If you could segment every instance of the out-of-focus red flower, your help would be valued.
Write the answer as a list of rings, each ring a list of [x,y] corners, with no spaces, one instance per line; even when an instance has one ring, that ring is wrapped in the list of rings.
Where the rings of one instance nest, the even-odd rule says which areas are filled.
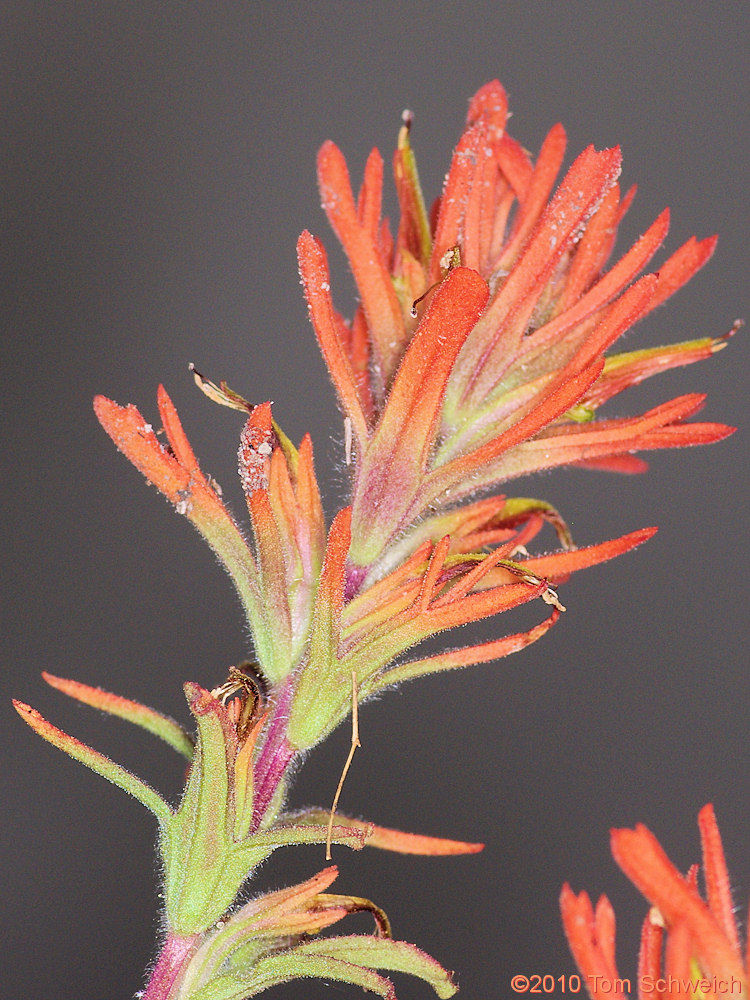
[[[698,866],[694,866],[684,877],[671,862],[652,833],[645,826],[611,831],[612,853],[619,866],[652,905],[642,927],[637,987],[639,1000],[683,1000],[692,996],[725,997],[747,996],[748,984],[747,952],[743,956],[731,898],[730,884],[722,844],[712,805],[708,804],[700,811],[698,819],[702,845],[705,901],[698,890]],[[574,957],[593,1000],[623,1000],[633,983],[618,976],[615,960],[615,915],[607,898],[602,896],[594,909],[586,892],[576,895],[566,883],[560,898],[564,928]]]

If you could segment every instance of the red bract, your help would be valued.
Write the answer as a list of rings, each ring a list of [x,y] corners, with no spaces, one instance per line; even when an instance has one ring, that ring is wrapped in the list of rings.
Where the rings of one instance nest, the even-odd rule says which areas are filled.
[[[565,550],[574,548],[566,526],[555,510],[541,501],[493,496],[468,503],[470,496],[526,473],[561,464],[583,464],[629,472],[643,469],[633,450],[715,441],[732,431],[724,425],[684,422],[702,406],[703,396],[685,395],[631,418],[596,419],[597,409],[621,390],[661,370],[706,358],[724,344],[711,338],[605,357],[605,353],[624,331],[688,280],[710,255],[715,240],[689,241],[653,274],[638,277],[667,234],[667,212],[607,271],[618,224],[633,195],[621,199],[616,181],[620,168],[619,150],[584,150],[552,194],[564,155],[565,131],[553,127],[535,164],[506,131],[506,94],[496,81],[481,89],[470,104],[468,123],[454,154],[441,198],[428,218],[405,123],[394,157],[394,172],[401,213],[395,241],[381,215],[383,162],[376,150],[369,156],[359,197],[355,200],[343,154],[329,141],[319,151],[318,170],[323,207],[349,258],[361,301],[350,323],[334,309],[325,250],[315,237],[303,232],[297,248],[311,319],[345,414],[347,454],[353,477],[351,506],[339,511],[327,534],[307,436],[296,450],[272,419],[270,403],[253,406],[227,388],[196,377],[209,396],[245,413],[238,464],[252,527],[251,547],[200,469],[166,393],[160,389],[159,406],[167,442],[165,447],[136,410],[97,399],[98,417],[121,449],[203,533],[226,566],[243,600],[261,670],[275,693],[283,686],[293,701],[284,733],[296,750],[312,745],[348,714],[352,676],[362,696],[422,673],[485,661],[521,648],[544,634],[563,609],[549,584],[644,542],[654,529],[643,529],[597,546],[530,558],[526,547],[549,521]],[[432,635],[518,606],[538,596],[557,606],[546,622],[520,634],[425,658],[394,663],[412,647]]]
[[[697,866],[683,877],[668,858],[652,833],[644,826],[612,831],[611,841],[614,860],[653,906],[643,924],[638,972],[638,994],[641,1000],[664,1000],[669,997],[747,995],[748,983],[747,961],[741,952],[723,849],[712,805],[708,804],[699,813],[706,900],[701,897],[697,885]],[[576,896],[566,883],[560,898],[564,928],[573,954],[594,1000],[606,997],[623,1000],[629,981],[618,976],[615,960],[615,915],[606,897],[601,896],[595,911],[585,891]]]
[[[551,197],[565,151],[565,131],[557,125],[545,140],[535,165],[505,130],[508,100],[497,81],[483,87],[471,101],[466,128],[456,148],[442,195],[428,220],[409,141],[409,122],[402,129],[393,165],[401,213],[395,242],[380,215],[383,168],[376,150],[369,157],[359,198],[355,200],[343,155],[330,141],[319,151],[318,170],[323,206],[349,260],[361,301],[353,320],[347,323],[333,307],[325,251],[308,232],[301,236],[297,250],[311,318],[359,453],[355,472],[349,576],[354,589],[376,569],[385,547],[446,506],[518,476],[560,464],[586,464],[624,471],[641,471],[642,463],[630,457],[633,451],[711,442],[730,434],[732,429],[717,423],[683,423],[702,406],[703,396],[686,395],[633,418],[595,420],[596,409],[615,394],[657,372],[706,357],[724,345],[711,337],[667,348],[604,357],[618,337],[685,283],[710,258],[716,239],[690,240],[654,272],[637,279],[667,235],[668,211],[663,212],[634,246],[606,271],[619,222],[632,200],[632,192],[620,198],[620,150],[583,150]]]

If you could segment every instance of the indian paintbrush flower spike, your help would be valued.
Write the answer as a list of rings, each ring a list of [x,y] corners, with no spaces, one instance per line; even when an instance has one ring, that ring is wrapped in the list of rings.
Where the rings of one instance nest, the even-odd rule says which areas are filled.
[[[159,409],[168,444],[164,447],[136,409],[97,399],[97,414],[117,445],[203,533],[231,574],[245,608],[260,669],[269,682],[272,703],[291,698],[285,731],[269,767],[318,741],[348,713],[347,686],[353,670],[362,696],[419,673],[488,659],[536,640],[557,617],[523,635],[394,667],[408,649],[434,633],[519,605],[539,595],[556,604],[549,583],[646,540],[651,528],[593,548],[528,559],[526,546],[546,520],[555,520],[565,547],[572,545],[559,516],[540,503],[497,496],[467,504],[470,495],[526,473],[564,463],[637,471],[643,467],[633,450],[717,441],[732,430],[718,423],[684,423],[702,405],[703,396],[687,394],[637,417],[597,419],[597,410],[619,391],[661,370],[705,358],[725,344],[723,337],[605,357],[618,336],[686,282],[710,256],[715,240],[688,241],[653,274],[638,277],[667,235],[668,213],[663,213],[627,253],[606,271],[619,221],[633,198],[619,193],[620,150],[583,151],[552,195],[566,141],[560,125],[551,130],[535,165],[506,131],[507,100],[497,81],[475,95],[439,201],[428,220],[406,120],[393,162],[401,216],[395,241],[381,215],[383,164],[377,151],[369,156],[359,197],[355,200],[343,155],[330,141],[319,151],[318,170],[323,207],[350,260],[361,302],[350,324],[333,307],[325,251],[317,239],[303,232],[298,245],[300,270],[314,328],[338,393],[351,443],[352,506],[338,512],[327,538],[309,437],[296,450],[273,420],[269,403],[253,406],[232,391],[196,375],[205,392],[245,414],[238,461],[252,528],[252,547],[200,469],[166,392],[159,390]]]
[[[96,397],[95,414],[118,448],[205,538],[235,583],[253,642],[253,667],[230,667],[226,681],[210,690],[190,681],[184,688],[197,736],[150,708],[77,682],[44,675],[49,684],[78,700],[142,726],[191,761],[183,798],[173,807],[147,784],[17,702],[18,713],[44,738],[132,794],[158,817],[163,865],[166,939],[145,995],[148,1000],[243,998],[299,975],[345,980],[390,998],[396,995],[381,970],[408,971],[428,981],[441,998],[456,992],[450,975],[428,956],[382,932],[388,923],[375,905],[353,896],[327,894],[337,870],[327,869],[303,884],[237,905],[242,886],[262,861],[281,845],[326,842],[328,816],[322,809],[286,810],[291,775],[301,756],[347,717],[352,703],[410,678],[505,657],[542,637],[565,610],[555,589],[571,574],[619,555],[646,541],[656,529],[646,528],[578,549],[560,512],[542,500],[494,493],[512,479],[557,465],[574,465],[632,473],[645,467],[634,451],[715,442],[733,431],[722,424],[687,422],[703,405],[702,395],[686,394],[633,417],[599,417],[599,410],[615,395],[659,371],[705,359],[723,347],[726,339],[706,337],[667,347],[608,354],[620,336],[689,280],[711,255],[716,239],[690,240],[651,274],[642,274],[668,233],[668,211],[662,213],[630,250],[609,266],[618,226],[634,195],[619,192],[620,151],[588,148],[577,157],[553,193],[565,152],[565,132],[552,128],[535,163],[506,130],[507,96],[495,80],[475,94],[439,200],[428,213],[410,140],[411,115],[406,113],[392,164],[401,215],[394,238],[381,214],[384,160],[373,150],[356,199],[343,155],[331,141],[319,150],[318,175],[323,207],[349,261],[360,299],[350,322],[335,311],[324,245],[307,231],[298,238],[298,260],[310,317],[344,414],[345,457],[352,476],[351,497],[326,526],[309,435],[296,448],[274,420],[270,402],[257,404],[191,370],[204,393],[242,414],[237,465],[250,527],[230,513],[215,482],[202,472],[168,394],[159,386],[157,397],[163,439],[135,408]],[[680,879],[643,829],[615,835],[617,860],[660,909],[672,937],[667,961],[681,970],[690,955],[705,969],[735,970],[736,930],[732,936],[718,833],[704,818],[709,904],[702,904],[692,882]],[[614,918],[606,902],[593,914],[588,898],[564,891],[563,908],[571,944],[583,970],[614,972]],[[425,656],[412,649],[434,635],[539,599],[550,606],[543,621],[524,632]],[[330,834],[334,843],[426,854],[474,853],[483,845],[403,833],[340,815]],[[307,939],[358,908],[374,913],[379,934]],[[529,554],[545,526],[557,535],[557,552]]]
[[[683,423],[702,406],[703,396],[688,394],[634,418],[594,420],[597,409],[611,396],[657,372],[704,358],[724,346],[724,338],[708,338],[662,349],[604,357],[619,336],[683,285],[711,256],[716,238],[688,241],[653,273],[636,279],[666,237],[669,213],[665,210],[630,250],[605,272],[619,222],[632,200],[632,190],[622,199],[617,182],[621,164],[620,150],[584,150],[549,198],[565,152],[563,127],[552,128],[535,165],[506,131],[507,99],[497,81],[484,86],[471,102],[465,130],[456,149],[441,197],[427,221],[406,125],[402,131],[393,164],[402,217],[395,242],[380,215],[383,164],[376,150],[369,157],[359,198],[355,200],[343,154],[329,141],[317,157],[322,204],[350,262],[361,303],[350,324],[333,307],[326,257],[321,242],[304,232],[298,244],[300,268],[313,324],[352,432],[356,454],[349,577],[355,590],[368,573],[378,575],[388,547],[444,506],[452,507],[472,493],[543,468],[574,463],[634,472],[643,468],[632,451],[717,441],[732,431],[721,424]],[[444,268],[446,255],[465,266]]]

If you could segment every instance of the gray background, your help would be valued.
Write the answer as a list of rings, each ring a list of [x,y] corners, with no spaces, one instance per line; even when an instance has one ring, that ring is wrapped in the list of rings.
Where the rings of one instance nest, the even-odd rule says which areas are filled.
[[[2,793],[3,996],[32,998],[126,998],[140,988],[158,924],[152,820],[138,805],[41,742],[14,716],[8,698],[16,695],[175,795],[182,766],[136,730],[65,701],[38,679],[43,668],[137,698],[185,719],[181,680],[216,684],[249,647],[229,583],[199,539],[116,452],[93,418],[90,397],[101,391],[155,418],[155,385],[163,380],[175,399],[197,453],[241,511],[233,470],[239,420],[200,397],[185,372],[189,360],[253,400],[274,399],[278,419],[294,439],[312,430],[329,513],[343,497],[340,422],[301,299],[294,257],[295,236],[306,226],[335,246],[317,202],[313,155],[328,136],[342,145],[356,178],[373,143],[389,158],[403,106],[416,111],[414,139],[426,192],[437,194],[472,91],[497,75],[511,94],[513,134],[534,152],[554,121],[567,124],[571,156],[588,143],[624,145],[624,184],[640,184],[619,248],[638,236],[666,203],[674,209],[670,251],[691,235],[722,234],[714,261],[670,304],[629,335],[628,346],[724,332],[746,309],[748,7],[742,3],[405,3],[6,3],[0,16],[3,272],[6,619],[2,679]],[[646,821],[681,868],[697,859],[696,812],[709,799],[718,809],[742,916],[750,888],[747,633],[747,337],[709,363],[667,375],[617,401],[610,412],[633,412],[685,391],[708,390],[707,417],[742,425],[734,439],[711,448],[655,455],[645,478],[561,471],[514,487],[558,504],[582,545],[655,522],[662,531],[645,549],[574,579],[562,592],[569,613],[543,642],[505,662],[408,686],[363,709],[361,750],[344,791],[342,808],[389,825],[487,842],[482,856],[444,860],[337,851],[341,890],[371,896],[389,912],[398,937],[415,941],[458,972],[464,997],[506,997],[512,973],[571,973],[555,903],[561,882],[609,893],[618,910],[620,971],[635,977],[636,935],[646,907],[608,857],[607,828]],[[349,741],[343,730],[310,757],[293,796],[296,803],[328,803]],[[258,887],[279,886],[323,867],[322,850],[303,847],[280,854],[259,874]],[[313,982],[274,991],[277,997],[356,996],[359,990]],[[352,290],[340,257],[334,253],[336,302],[350,311]],[[521,614],[465,636],[496,635],[529,622]],[[401,978],[399,997],[428,997],[427,986]]]

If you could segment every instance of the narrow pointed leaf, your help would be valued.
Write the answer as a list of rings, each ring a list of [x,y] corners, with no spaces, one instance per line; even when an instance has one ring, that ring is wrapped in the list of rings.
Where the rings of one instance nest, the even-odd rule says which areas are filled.
[[[344,595],[346,562],[351,540],[351,508],[346,508],[337,514],[331,526],[325,558],[316,599],[308,665],[301,675],[295,696],[287,731],[290,742],[301,749],[314,744],[331,724],[331,699],[350,676],[340,663],[339,650],[341,635],[341,618]]]
[[[470,179],[463,219],[461,245],[462,261],[464,265],[477,271],[486,270],[492,238],[494,196],[497,170],[492,145],[485,122],[477,130],[476,155],[473,162],[473,169]]]
[[[533,228],[546,205],[564,158],[567,140],[566,134],[562,125],[558,123],[553,127],[545,138],[539,153],[536,164],[521,202],[511,239],[503,252],[502,258],[495,266],[502,269],[507,269],[515,258]]]
[[[600,896],[594,912],[594,922],[598,945],[607,968],[610,979],[615,979],[617,974],[615,958],[615,940],[616,926],[614,909],[606,896]]]
[[[398,148],[394,155],[394,175],[399,202],[401,219],[399,227],[398,244],[409,251],[425,268],[429,263],[432,243],[429,222],[417,169],[416,159],[409,140],[409,128],[405,125],[399,133]]]
[[[439,212],[435,229],[430,267],[429,283],[434,283],[441,279],[442,262],[447,251],[459,243],[460,231],[481,132],[480,127],[472,126],[463,133],[455,149],[440,201]]]
[[[557,316],[532,334],[531,340],[534,345],[551,344],[558,340],[573,327],[587,319],[621,293],[626,287],[646,265],[656,252],[666,236],[669,225],[669,211],[665,210],[646,232],[620,260],[583,295]],[[652,305],[658,300],[660,285],[655,281]]]
[[[576,376],[561,384],[547,395],[522,418],[502,434],[487,444],[466,455],[458,457],[434,470],[428,478],[425,496],[440,496],[445,490],[466,479],[510,450],[522,445],[552,421],[558,418],[579,400],[600,375],[604,364],[603,359],[598,359]]]
[[[429,540],[425,540],[399,565],[392,571],[370,585],[363,587],[359,593],[344,606],[342,616],[345,626],[349,629],[367,624],[368,616],[372,615],[375,622],[381,620],[384,608],[394,600],[394,596],[403,592],[405,588],[411,589],[415,581],[421,578],[422,572],[428,561],[434,546]],[[439,530],[433,534],[445,534]]]
[[[307,433],[300,444],[299,461],[296,477],[296,494],[301,516],[301,523],[298,527],[299,534],[304,534],[304,538],[298,537],[299,552],[308,572],[317,575],[322,567],[326,540],[325,533],[325,523],[320,492],[314,468],[312,440]]]
[[[701,809],[698,816],[698,821],[701,837],[703,860],[703,868],[709,905],[730,943],[739,953],[739,939],[732,901],[730,882],[725,860],[723,847],[712,804],[708,804]]]
[[[429,983],[441,1000],[445,1000],[455,994],[456,988],[449,973],[436,961],[424,952],[409,943],[389,939],[357,935],[317,939],[298,946],[294,950],[295,956],[322,955],[367,967],[413,975]]]
[[[522,561],[521,565],[532,574],[552,581],[567,577],[571,573],[593,566],[625,553],[647,541],[654,536],[658,529],[654,527],[646,527],[605,542],[547,556],[531,557]]]
[[[490,140],[494,146],[502,140],[508,115],[508,101],[507,94],[499,80],[494,79],[478,89],[470,100],[466,118],[466,126],[471,126],[481,119],[488,129]]]
[[[529,155],[520,143],[506,132],[497,146],[496,153],[498,164],[503,175],[510,185],[517,199],[521,200],[525,198],[533,173],[533,166]]]
[[[655,375],[673,368],[687,365],[709,358],[727,345],[725,340],[708,337],[672,345],[610,355],[605,360],[605,366],[601,377],[592,387],[582,401],[583,405],[597,408],[615,395],[627,388]]]
[[[191,961],[184,985],[186,993],[191,996],[197,986],[204,985],[216,978],[222,966],[231,967],[234,973],[243,964],[252,965],[268,946],[269,937],[287,936],[294,931],[290,927],[297,917],[306,917],[319,893],[324,892],[337,877],[338,871],[335,866],[330,866],[303,883],[256,897],[229,915],[220,926],[208,934]]]
[[[610,928],[606,920],[602,925],[603,909],[601,899],[595,914],[588,894],[582,891],[577,897],[566,883],[560,895],[560,905],[565,933],[573,956],[586,981],[592,1000],[626,1000],[625,994],[614,986],[614,980],[618,978],[611,962],[613,943],[609,941]]]
[[[596,281],[601,276],[614,244],[621,204],[619,184],[614,183],[589,221],[583,234],[576,246],[568,269],[564,286],[556,307],[557,314],[564,312],[577,302]]]
[[[245,976],[221,976],[192,996],[190,1000],[245,1000],[276,985],[300,978],[314,978],[350,983],[382,997],[386,1000],[397,1000],[391,982],[369,969],[342,960],[315,954],[298,955],[296,949],[263,958],[255,964],[251,973]]]
[[[381,826],[343,815],[337,811],[336,815],[337,821],[341,826],[361,830],[366,836],[365,846],[406,854],[433,856],[468,854],[478,853],[484,848],[484,844],[458,841],[449,839],[409,833]],[[327,823],[329,812],[322,809],[311,808],[288,815],[290,820],[296,823],[315,823],[323,825]]]
[[[648,975],[654,980],[659,978],[661,973],[664,931],[662,927],[652,919],[653,914],[649,913],[642,924],[638,966],[638,977],[639,983],[638,1000],[653,1000],[651,993],[643,990],[642,986]]]
[[[381,218],[383,173],[383,158],[377,149],[373,147],[366,162],[363,180],[357,204],[357,215],[359,223],[370,236],[373,242],[377,242],[379,234]]]
[[[691,278],[712,256],[717,243],[717,237],[713,236],[699,241],[693,237],[675,252],[659,269],[659,288],[655,305],[659,304],[671,296]]]
[[[537,641],[555,624],[559,617],[559,612],[555,609],[548,619],[527,631],[477,645],[458,648],[447,652],[397,665],[382,673],[377,685],[378,689],[429,674],[494,661],[516,652]]]
[[[235,841],[243,841],[251,830],[254,813],[254,754],[256,743],[264,728],[268,712],[257,720],[241,745],[232,767],[233,775],[234,820],[233,835]]]
[[[254,849],[258,847],[275,847],[289,845],[321,844],[326,843],[328,833],[327,824],[309,825],[305,823],[295,823],[286,826],[279,822],[267,830],[260,831],[252,834],[250,846]],[[331,842],[348,847],[353,850],[360,850],[366,845],[370,827],[368,824],[356,824],[351,827],[345,824],[337,823],[333,826]]]
[[[368,438],[368,425],[358,387],[358,381],[347,351],[340,338],[330,291],[330,277],[325,251],[321,243],[307,231],[303,231],[298,241],[297,248],[299,267],[312,324],[342,407],[351,420],[358,447],[363,448]]]
[[[319,893],[324,892],[331,886],[338,876],[338,869],[336,865],[330,865],[302,883],[286,888],[262,895],[246,904],[234,915],[238,918],[268,919],[272,915],[280,918],[305,906]],[[315,825],[325,826],[328,818],[326,814],[322,822],[316,820],[310,821]],[[296,815],[295,820],[301,817]]]
[[[268,493],[265,489],[258,489],[247,498],[257,550],[262,590],[264,597],[263,617],[264,621],[264,642],[258,641],[261,664],[266,675],[274,682],[282,680],[293,666],[290,653],[291,645],[291,620],[289,602],[289,592],[284,555],[284,540],[273,512]]]
[[[210,693],[193,682],[183,685],[189,706],[198,726],[198,740],[188,780],[179,809],[174,817],[164,847],[165,876],[164,883],[166,915],[170,928],[180,934],[199,933],[211,925],[231,905],[242,879],[236,885],[225,879],[226,858],[233,841],[229,827],[229,759],[236,752],[236,736],[232,731],[224,708]]]
[[[462,599],[419,613],[416,608],[403,612],[396,620],[363,641],[345,657],[343,664],[356,672],[360,689],[368,692],[380,685],[380,670],[412,646],[430,636],[445,630],[500,613],[539,597],[549,589],[545,581],[535,583],[513,583],[466,595]],[[339,697],[339,713],[346,713],[346,699]]]
[[[13,704],[21,718],[39,735],[53,745],[130,794],[154,814],[162,827],[166,827],[173,816],[167,802],[150,786],[118,764],[59,729],[43,718],[37,710],[15,699]]]
[[[646,461],[636,456],[629,454],[617,454],[619,455],[591,458],[571,463],[575,467],[627,475],[638,475],[647,472],[649,467]]]
[[[194,749],[192,740],[182,727],[172,719],[140,703],[73,680],[61,678],[43,671],[41,676],[50,686],[79,701],[107,713],[124,719],[152,733],[174,748],[180,754],[190,760]]]
[[[564,464],[601,458],[633,451],[685,446],[715,442],[734,433],[735,428],[721,424],[707,423],[677,424],[701,407],[704,397],[694,394],[673,400],[638,417],[615,420],[603,420],[587,425],[568,425],[563,428],[551,428],[536,438],[522,443],[508,456],[501,459],[484,478],[488,484],[500,477],[505,479]]]

